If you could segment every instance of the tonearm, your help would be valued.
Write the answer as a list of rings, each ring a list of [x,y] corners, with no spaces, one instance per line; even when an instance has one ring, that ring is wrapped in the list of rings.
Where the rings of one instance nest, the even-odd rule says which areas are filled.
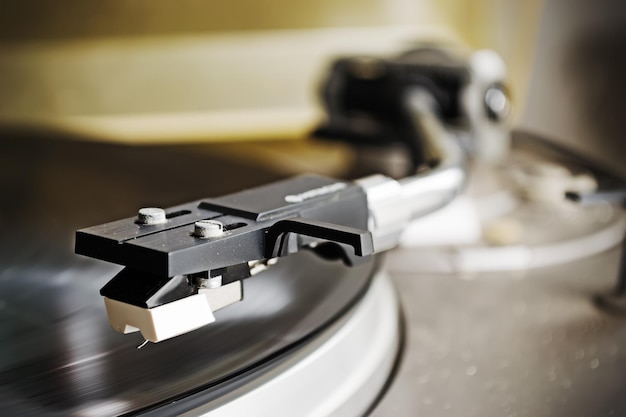
[[[214,312],[242,300],[245,280],[295,252],[308,248],[323,257],[332,257],[352,265],[395,246],[402,231],[411,220],[434,211],[450,202],[462,189],[466,181],[466,154],[450,127],[450,120],[463,118],[464,112],[458,96],[471,81],[472,74],[465,65],[452,69],[444,65],[413,63],[404,56],[394,60],[343,59],[333,67],[325,92],[329,122],[322,130],[354,140],[374,132],[384,141],[388,132],[400,132],[413,149],[412,158],[417,171],[400,180],[377,174],[351,182],[312,175],[304,175],[217,198],[206,198],[166,209],[142,207],[136,216],[76,231],[76,253],[126,266],[101,291],[112,328],[123,333],[139,331],[147,341],[157,342],[191,331],[215,321]],[[383,102],[389,109],[376,107],[375,102]]]

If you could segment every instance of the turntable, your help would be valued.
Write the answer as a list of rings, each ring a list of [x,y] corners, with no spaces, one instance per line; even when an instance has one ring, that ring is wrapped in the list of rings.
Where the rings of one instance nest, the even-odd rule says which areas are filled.
[[[169,187],[172,201],[182,192],[176,184],[185,183],[184,193],[211,192],[223,177],[239,187],[273,176],[230,161],[214,160],[185,147],[132,150],[122,147],[25,137],[8,143],[4,166],[11,171],[10,161],[30,160],[33,168],[4,186],[35,193],[39,182],[53,194],[25,195],[5,208],[14,226],[6,236],[2,276],[6,339],[11,339],[2,370],[3,402],[11,414],[107,415],[124,413],[214,415],[362,415],[372,408],[388,383],[401,347],[400,314],[395,290],[381,265],[383,252],[395,246],[403,229],[412,219],[436,210],[455,197],[465,182],[465,153],[437,113],[441,107],[448,118],[457,117],[462,106],[456,99],[470,74],[464,66],[438,62],[447,55],[434,50],[422,50],[392,61],[352,59],[337,62],[326,84],[335,86],[327,97],[329,108],[340,106],[317,135],[363,140],[382,147],[389,138],[402,140],[410,151],[414,174],[399,180],[379,174],[352,181],[305,175],[168,208],[141,208],[135,217],[78,230],[75,240],[77,253],[122,265],[125,269],[83,258],[79,260],[67,253],[68,226],[107,216],[139,200],[167,201]],[[393,114],[366,107],[380,96],[404,114],[399,122]],[[365,103],[358,116],[368,113],[374,130],[359,131],[362,121],[352,119],[353,109]],[[353,70],[373,65],[383,70],[378,80]],[[112,327],[120,333],[140,332],[148,346],[136,338],[113,333],[104,322],[107,314]],[[81,189],[77,205],[65,191]],[[363,90],[370,101],[354,100],[352,95]],[[34,146],[47,151],[36,158],[28,154]],[[106,312],[97,294],[101,286]],[[115,163],[113,178],[108,161]]]
[[[319,173],[289,177],[211,144],[137,147],[80,141],[33,132],[17,133],[0,143],[0,192],[10,198],[1,205],[0,298],[1,335],[0,400],[6,415],[178,415],[229,416],[548,415],[580,410],[619,415],[623,405],[616,398],[621,381],[623,322],[586,302],[590,295],[611,287],[624,229],[620,204],[605,201],[589,207],[563,200],[565,192],[599,196],[620,182],[618,177],[583,158],[523,132],[514,132],[511,146],[507,121],[510,108],[502,69],[486,75],[480,72],[485,59],[498,68],[497,57],[482,52],[468,61],[438,49],[420,48],[392,58],[350,57],[339,59],[330,68],[322,98],[329,117],[313,134],[329,146],[352,146],[357,163],[337,179]],[[605,404],[585,398],[599,381],[606,385]]]
[[[199,158],[193,149],[158,148],[137,152],[118,146],[18,138],[3,154],[3,167],[26,156],[34,145],[47,147],[47,154],[29,158],[34,168],[18,179],[22,192],[35,192],[31,184],[43,181],[45,187],[57,192],[47,196],[24,195],[4,207],[3,219],[10,217],[15,228],[4,222],[2,286],[3,337],[2,408],[11,415],[114,415],[132,412],[172,415],[225,404],[216,415],[241,415],[241,408],[276,411],[276,401],[289,397],[282,415],[292,415],[307,405],[314,414],[332,412],[363,413],[380,390],[395,360],[398,347],[397,303],[387,276],[375,273],[375,259],[350,268],[305,252],[287,256],[271,268],[271,275],[263,271],[246,281],[244,301],[215,313],[215,323],[185,335],[137,350],[139,339],[114,332],[107,323],[105,310],[98,291],[120,268],[71,255],[72,229],[77,222],[88,224],[110,215],[99,210],[156,198],[160,201],[173,200],[203,184],[206,163],[238,179],[241,188],[272,178],[273,174],[205,157]],[[193,178],[198,182],[189,190],[175,189],[167,196],[159,192],[165,184]],[[75,210],[67,210],[68,191],[87,185]],[[102,157],[117,158],[131,158],[117,166],[117,178],[111,178]],[[161,184],[151,181],[153,164],[163,164]],[[310,380],[323,379],[319,397],[308,390]],[[44,177],[53,163],[56,176]],[[172,169],[177,158],[186,169]],[[323,402],[331,391],[336,395],[332,402]],[[228,405],[229,396],[240,399]],[[355,366],[371,361],[371,367]],[[5,189],[14,183],[6,181],[2,184]],[[98,210],[88,208],[94,201]],[[369,288],[377,289],[374,297]]]

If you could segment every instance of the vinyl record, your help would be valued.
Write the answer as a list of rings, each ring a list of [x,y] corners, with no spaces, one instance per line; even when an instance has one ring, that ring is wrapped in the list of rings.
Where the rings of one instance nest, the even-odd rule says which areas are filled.
[[[111,415],[151,409],[202,391],[208,396],[222,395],[243,376],[255,372],[262,373],[269,363],[288,355],[345,313],[365,291],[375,268],[374,260],[349,269],[339,261],[326,261],[307,251],[280,260],[275,266],[247,280],[244,286],[244,301],[216,313],[217,323],[160,344],[150,344],[139,350],[140,336],[118,334],[109,327],[99,290],[121,267],[73,255],[72,232],[78,228],[129,215],[142,205],[168,205],[251,186],[250,181],[268,181],[277,175],[214,158],[194,147],[148,147],[140,149],[122,146],[21,138],[0,144],[0,192],[8,199],[0,208],[0,225],[3,229],[0,247],[0,403],[12,415]]]

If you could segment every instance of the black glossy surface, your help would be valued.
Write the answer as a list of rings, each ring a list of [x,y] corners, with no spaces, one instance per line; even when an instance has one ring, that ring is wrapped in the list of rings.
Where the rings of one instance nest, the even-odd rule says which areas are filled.
[[[155,279],[210,271],[271,257],[282,256],[296,251],[305,244],[322,242],[328,240],[346,243],[343,238],[348,230],[364,235],[363,240],[369,238],[371,250],[371,236],[367,229],[368,216],[366,195],[360,186],[314,175],[302,175],[198,203],[197,201],[165,209],[167,214],[182,209],[189,214],[177,216],[174,220],[158,227],[136,224],[136,218],[129,218],[82,229],[76,232],[76,253],[126,266],[155,275]],[[210,219],[220,222],[227,229],[221,236],[208,239],[198,238],[194,233],[194,223],[201,219]],[[319,238],[317,242],[299,238],[288,252],[273,253],[277,236],[275,230],[280,234],[291,234]],[[296,226],[305,224],[304,219],[309,226],[306,230]],[[361,248],[352,243],[360,257]],[[284,229],[285,224],[291,224],[293,230]],[[362,240],[357,235],[357,244]]]
[[[0,246],[0,408],[12,414],[83,415],[110,415],[137,409],[178,396],[191,390],[216,383],[248,367],[253,366],[300,340],[342,311],[367,283],[371,262],[347,270],[340,261],[324,261],[307,251],[282,260],[272,269],[246,281],[244,302],[218,312],[216,324],[159,344],[151,344],[140,350],[134,348],[142,341],[139,335],[120,335],[108,326],[99,288],[121,268],[73,254],[72,234],[75,229],[117,218],[132,216],[140,206],[166,206],[204,196],[222,194],[276,179],[276,175],[210,156],[210,150],[200,147],[142,148],[27,138],[0,141],[0,226],[3,230]]]

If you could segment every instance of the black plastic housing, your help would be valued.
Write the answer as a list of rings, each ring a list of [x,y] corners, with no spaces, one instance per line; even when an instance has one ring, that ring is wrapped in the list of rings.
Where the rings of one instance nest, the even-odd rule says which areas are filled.
[[[166,213],[186,213],[169,218],[165,224],[145,226],[137,223],[134,217],[76,231],[76,253],[127,266],[135,270],[161,277],[171,277],[209,271],[262,259],[290,254],[305,246],[328,241],[355,247],[354,255],[367,256],[373,252],[372,236],[367,232],[368,212],[366,196],[362,188],[354,184],[314,175],[305,175],[217,198],[200,200],[167,209]],[[204,219],[211,219],[223,222],[225,231],[221,237],[204,239],[194,236],[194,222]],[[268,246],[266,239],[271,228],[281,220],[291,220],[298,230],[291,230],[288,224],[280,223],[280,233],[270,233],[272,242]],[[281,249],[275,251],[274,244],[280,237]]]

